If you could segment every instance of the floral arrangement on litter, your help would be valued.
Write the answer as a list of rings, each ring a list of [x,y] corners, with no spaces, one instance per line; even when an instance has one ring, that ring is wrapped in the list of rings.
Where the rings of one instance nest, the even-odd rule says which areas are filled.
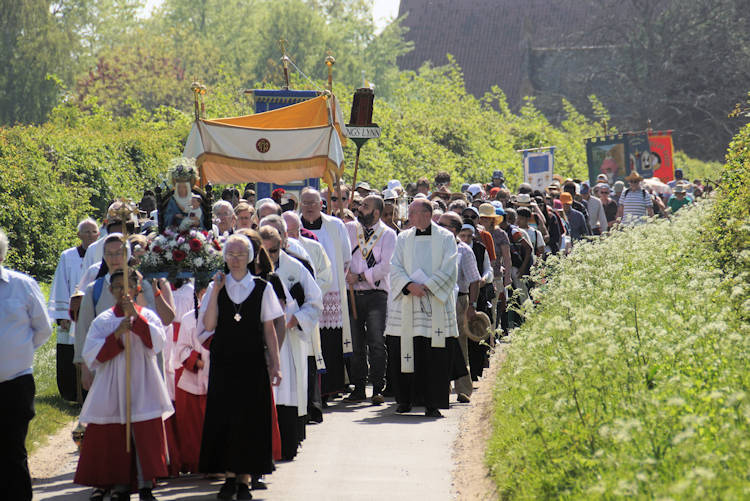
[[[142,258],[139,269],[147,278],[164,277],[171,281],[179,278],[194,277],[197,285],[206,285],[215,272],[223,268],[224,263],[219,239],[211,231],[187,230],[178,232],[167,228],[163,233],[157,236],[151,241],[145,254]]]

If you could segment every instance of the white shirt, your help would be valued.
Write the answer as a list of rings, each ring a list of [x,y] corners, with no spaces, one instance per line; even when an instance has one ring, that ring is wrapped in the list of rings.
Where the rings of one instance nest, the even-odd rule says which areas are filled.
[[[210,363],[210,351],[204,347],[199,341],[199,335],[203,328],[203,324],[202,317],[196,320],[195,315],[195,311],[191,310],[181,317],[180,323],[181,325],[177,343],[175,349],[175,355],[174,359],[181,365],[189,358],[194,351],[200,355],[200,359],[205,363],[204,367],[196,372],[185,369],[176,385],[181,389],[189,393],[196,395],[203,395],[207,394]]]
[[[87,247],[83,260],[82,270],[87,270],[91,266],[95,264],[100,263],[103,257],[104,242],[106,239],[107,235],[106,231],[102,231],[99,239]],[[83,290],[88,283],[83,283],[79,290]]]
[[[253,290],[255,285],[254,276],[248,273],[239,281],[235,280],[230,274],[226,274],[226,280],[225,287],[230,300],[236,304],[241,303],[246,300]],[[273,320],[284,315],[283,310],[270,283],[267,283],[262,297],[261,312],[261,321],[264,322]],[[202,302],[199,313],[200,315],[204,315],[210,301],[207,300]],[[214,283],[212,280],[207,289],[204,297],[210,298],[213,291]],[[214,332],[201,334],[200,342],[204,342],[207,337]]]
[[[38,285],[34,279],[22,273],[0,267],[0,382],[8,381],[23,375],[32,373],[34,351],[48,340],[52,332],[44,298]]]

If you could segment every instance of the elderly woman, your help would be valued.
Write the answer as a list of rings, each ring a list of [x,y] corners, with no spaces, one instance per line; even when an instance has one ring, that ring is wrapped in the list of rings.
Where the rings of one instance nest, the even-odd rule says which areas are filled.
[[[198,338],[210,351],[209,382],[199,464],[200,471],[207,473],[226,473],[226,480],[218,494],[218,499],[252,499],[248,485],[250,474],[260,475],[273,472],[272,447],[271,382],[276,386],[280,383],[279,353],[274,320],[284,314],[272,287],[264,280],[251,274],[248,267],[254,262],[253,246],[245,236],[231,235],[225,245],[223,254],[230,274],[218,273],[208,288],[202,305],[204,333]]]

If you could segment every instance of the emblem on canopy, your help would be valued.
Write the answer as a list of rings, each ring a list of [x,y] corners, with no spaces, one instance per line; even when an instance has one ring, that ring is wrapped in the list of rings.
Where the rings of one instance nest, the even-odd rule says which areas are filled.
[[[261,153],[267,153],[270,149],[271,145],[269,140],[265,138],[260,138],[256,143],[256,149]]]

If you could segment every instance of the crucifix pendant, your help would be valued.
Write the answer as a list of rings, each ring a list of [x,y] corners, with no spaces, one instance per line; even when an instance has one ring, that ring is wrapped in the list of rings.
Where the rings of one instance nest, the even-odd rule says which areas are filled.
[[[236,322],[240,322],[241,318],[242,318],[240,314],[238,313],[236,313],[233,318]]]

